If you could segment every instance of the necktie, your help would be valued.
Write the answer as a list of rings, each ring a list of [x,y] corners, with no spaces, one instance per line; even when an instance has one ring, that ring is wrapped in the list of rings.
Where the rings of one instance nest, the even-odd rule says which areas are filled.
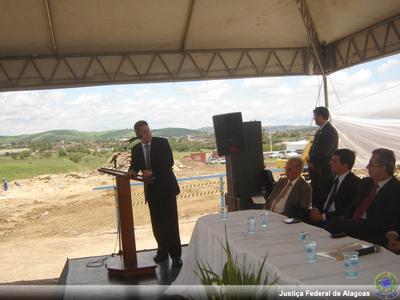
[[[334,198],[337,192],[338,183],[338,179],[337,177],[334,181],[334,185],[333,186],[325,207],[324,212],[328,212],[328,211],[334,200]]]
[[[271,208],[271,210],[275,212],[275,210],[276,206],[281,199],[285,196],[288,190],[292,185],[291,181],[288,181],[288,182],[284,188],[281,191],[275,198],[273,201]]]
[[[151,145],[147,144],[145,146],[144,144],[145,150],[145,158],[146,168],[149,169],[150,169],[150,146]]]
[[[371,191],[365,198],[362,203],[358,206],[353,215],[352,219],[355,220],[360,220],[366,211],[372,203],[376,193],[378,187],[379,186],[375,183]]]

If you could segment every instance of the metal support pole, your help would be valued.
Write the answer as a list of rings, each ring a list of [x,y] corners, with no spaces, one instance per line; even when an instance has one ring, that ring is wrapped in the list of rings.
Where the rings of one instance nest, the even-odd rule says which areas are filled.
[[[225,206],[224,189],[224,177],[222,176],[219,177],[220,182],[220,186],[219,191],[220,189],[220,201],[221,207],[224,207]]]
[[[269,132],[270,146],[270,151],[274,151],[272,149],[272,139],[271,128],[269,125]]]
[[[327,75],[323,75],[324,92],[325,103],[325,107],[328,108],[329,108],[328,90],[327,79]]]

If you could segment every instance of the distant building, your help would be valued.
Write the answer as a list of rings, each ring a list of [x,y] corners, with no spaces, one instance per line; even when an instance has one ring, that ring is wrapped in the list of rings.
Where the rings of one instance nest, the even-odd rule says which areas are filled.
[[[0,149],[0,155],[6,155],[7,153],[10,154],[20,153],[26,151],[30,151],[30,149],[28,148],[19,148],[17,149]]]
[[[215,159],[219,159],[221,157],[219,156],[217,151],[213,151],[211,155],[211,157]]]
[[[289,142],[285,142],[281,143],[284,144],[286,146],[286,150],[295,152],[300,150],[303,151],[308,142],[307,140],[301,140],[299,141]]]
[[[206,153],[202,152],[197,152],[199,153],[192,153],[190,154],[190,158],[195,161],[202,162],[206,163]]]

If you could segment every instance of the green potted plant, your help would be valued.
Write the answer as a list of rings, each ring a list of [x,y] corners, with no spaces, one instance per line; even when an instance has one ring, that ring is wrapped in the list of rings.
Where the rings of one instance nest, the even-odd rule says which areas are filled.
[[[195,273],[200,279],[203,285],[205,285],[206,294],[208,299],[243,299],[244,296],[247,299],[267,299],[267,294],[268,286],[276,283],[279,278],[278,278],[268,283],[268,272],[263,279],[262,275],[268,252],[265,256],[261,264],[256,272],[254,266],[247,266],[240,268],[236,258],[234,259],[228,242],[226,226],[225,227],[225,245],[220,241],[219,241],[227,257],[227,261],[224,265],[222,275],[220,275],[213,271],[210,265],[201,260],[197,262],[198,272]],[[239,286],[247,286],[244,288],[239,288]],[[227,286],[231,286],[227,289],[225,287]]]

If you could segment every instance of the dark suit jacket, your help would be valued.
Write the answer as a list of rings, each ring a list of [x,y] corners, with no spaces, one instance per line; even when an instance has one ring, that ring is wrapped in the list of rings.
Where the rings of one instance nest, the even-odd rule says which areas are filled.
[[[320,129],[315,133],[314,140],[309,153],[309,161],[313,164],[313,168],[309,168],[312,190],[312,205],[322,211],[324,203],[331,187],[333,176],[329,163],[333,152],[337,149],[338,143],[338,134],[335,128],[328,122]]]
[[[352,201],[356,194],[358,189],[359,184],[362,180],[351,172],[346,175],[346,176],[341,183],[339,187],[334,198],[333,202],[335,206],[335,211],[325,212],[327,220],[334,216],[338,216],[340,217],[344,215],[348,206],[351,205]]]
[[[150,152],[150,161],[154,179],[153,182],[148,184],[146,199],[150,201],[165,196],[171,195],[175,196],[179,194],[180,190],[175,176],[172,169],[173,164],[174,164],[172,152],[167,139],[158,137],[152,137]],[[141,143],[138,143],[132,148],[131,153],[132,156],[130,168],[137,172],[145,170],[146,168],[143,149]]]
[[[263,185],[265,188],[265,198],[267,198],[271,193],[274,187],[275,183],[275,181],[273,175],[271,171],[267,169],[264,169],[263,174]]]
[[[333,153],[338,147],[338,134],[335,128],[334,128],[329,121],[324,127],[316,132],[309,154],[309,160],[316,166],[321,164],[329,166],[329,162]]]
[[[361,180],[358,191],[353,201],[344,214],[346,219],[333,219],[326,225],[329,232],[345,232],[357,238],[385,246],[387,242],[385,235],[389,230],[395,230],[399,227],[400,205],[400,182],[393,176],[378,192],[375,196],[373,202],[366,211],[366,220],[353,220],[351,219],[356,209],[362,202],[372,189],[374,183],[372,179],[368,177]]]
[[[311,202],[311,188],[309,184],[301,177],[299,177],[296,183],[293,187],[288,197],[285,205],[283,214],[291,218],[297,218],[301,220],[305,220],[307,218],[308,212]],[[288,181],[287,178],[280,178],[275,185],[273,190],[269,196],[266,205],[266,209],[270,209],[272,205],[274,199],[282,190],[286,185]]]

